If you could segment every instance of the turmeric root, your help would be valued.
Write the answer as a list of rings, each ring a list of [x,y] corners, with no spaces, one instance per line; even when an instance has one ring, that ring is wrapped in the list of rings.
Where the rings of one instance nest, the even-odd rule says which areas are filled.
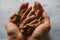
[[[42,18],[40,13],[38,9],[35,13],[34,10],[29,10],[27,9],[27,10],[24,9],[20,12],[20,14],[19,14],[20,16],[17,16],[15,20],[16,22],[19,21],[18,27],[19,26],[19,29],[21,33],[25,34],[25,35],[31,35],[35,28],[41,24],[41,19]],[[17,18],[17,17],[20,17],[20,19]],[[24,10],[26,11],[24,12]],[[20,17],[21,16],[21,17]]]

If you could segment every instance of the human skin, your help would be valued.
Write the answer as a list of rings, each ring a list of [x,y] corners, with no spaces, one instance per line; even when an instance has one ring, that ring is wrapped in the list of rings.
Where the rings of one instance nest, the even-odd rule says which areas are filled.
[[[30,37],[28,37],[28,40],[44,40],[44,36],[45,38],[46,36],[49,32],[50,28],[51,28],[50,19],[46,12],[43,8],[41,4],[39,2],[35,2],[34,6],[34,10],[38,10],[39,8],[41,15],[42,13],[42,19],[43,17],[42,21],[42,25],[41,23],[34,31]]]
[[[8,36],[6,40],[26,40],[26,37],[22,36],[22,34],[19,30],[18,25],[17,25],[19,21],[18,20],[14,21],[14,18],[15,20],[16,16],[18,16],[17,19],[19,19],[19,15],[21,10],[27,8],[28,7],[28,3],[23,3],[19,9],[20,10],[16,13],[15,13],[9,17],[5,25],[5,26]],[[18,22],[17,23],[17,21],[18,21]]]
[[[19,13],[14,13],[7,21],[5,26],[7,31],[8,36],[7,40],[41,40],[41,38],[42,38],[46,35],[47,35],[50,29],[50,19],[46,12],[45,11],[42,7],[40,3],[39,2],[35,2],[34,5],[34,9],[35,11],[39,9],[40,11],[41,9],[40,13],[41,12],[43,19],[42,20],[42,24],[41,24],[36,28],[35,29],[32,34],[33,35],[31,35],[27,37],[23,35],[22,34],[19,30],[18,26],[15,24],[18,24],[18,22],[14,22],[12,21],[15,17],[15,16],[19,14]],[[19,11],[20,12],[20,10],[27,8],[28,8],[29,10],[28,5],[27,3],[23,4],[22,4]],[[25,7],[24,8],[24,6],[25,6]],[[20,15],[21,15],[22,14],[20,14]]]

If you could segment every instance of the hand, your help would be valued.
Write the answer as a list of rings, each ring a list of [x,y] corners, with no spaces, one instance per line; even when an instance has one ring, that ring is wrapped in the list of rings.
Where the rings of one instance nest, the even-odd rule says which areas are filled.
[[[21,14],[20,13],[23,9],[27,9],[28,7],[28,3],[23,3],[20,8],[18,12],[13,14],[11,17],[9,17],[5,25],[5,26],[8,36],[7,40],[25,40],[27,38],[23,36],[19,30],[18,26],[20,19]],[[19,14],[20,14],[20,15],[19,16]],[[15,20],[16,19],[18,20]]]
[[[17,16],[15,12],[10,18],[9,17],[5,25],[6,30],[8,34],[8,36],[7,40],[16,39],[16,37],[19,33],[19,31],[18,27],[14,22],[13,24],[13,19]]]
[[[35,2],[34,6],[34,10],[37,11],[39,8],[41,15],[42,13],[42,23],[33,31],[32,35],[28,37],[28,40],[39,40],[44,39],[44,38],[48,33],[50,29],[50,25],[51,27],[50,23],[50,19],[46,12],[45,11],[42,7],[42,6],[39,2]]]
[[[49,29],[50,29],[50,20],[48,16],[40,4],[40,3],[37,2],[36,1],[34,6],[34,10],[37,11],[39,8],[40,12],[42,14],[42,17],[43,19],[42,19],[42,22],[41,25],[38,26],[33,32],[31,36],[29,36],[26,38],[26,36],[22,35],[22,33],[19,31],[18,25],[19,25],[19,20],[20,20],[20,18],[18,18],[22,16],[21,21],[24,20],[26,16],[22,16],[21,10],[23,12],[23,9],[25,11],[27,10],[27,12],[29,12],[31,10],[31,7],[28,8],[28,4],[22,4],[17,14],[14,14],[8,19],[8,21],[6,22],[6,29],[9,36],[8,38],[8,40],[10,40],[10,39],[14,39],[14,40],[24,40],[27,39],[27,40],[35,40],[36,39],[37,40],[37,38],[40,38],[41,39],[41,37],[43,37],[45,34],[49,32]],[[15,20],[17,15],[17,20]],[[25,10],[24,9],[25,9]],[[27,13],[28,14],[28,13]],[[15,21],[14,20],[15,20]],[[38,31],[39,31],[39,32]]]

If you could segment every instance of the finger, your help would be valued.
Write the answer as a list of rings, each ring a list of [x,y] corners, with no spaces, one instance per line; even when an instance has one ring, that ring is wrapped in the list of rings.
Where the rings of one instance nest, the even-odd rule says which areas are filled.
[[[41,16],[42,14],[41,10],[42,12],[41,8],[42,10],[42,5],[38,2],[36,1],[34,4],[34,5],[35,14],[37,18],[38,20]]]
[[[36,10],[40,8],[42,8],[41,4],[37,1],[34,3],[34,9]]]
[[[28,3],[23,3],[20,7],[18,13],[22,12],[21,11],[21,10],[29,8],[28,7]]]
[[[42,12],[43,14],[44,10],[41,4],[42,3],[36,2],[35,2],[34,7],[35,10],[37,11],[39,8],[39,13],[38,18],[40,18],[41,17],[42,20]],[[42,21],[40,19],[38,20]],[[36,13],[37,15],[37,12]]]
[[[30,11],[31,11],[32,7],[29,7],[22,15],[21,20],[24,20]]]
[[[40,3],[36,1],[34,4],[34,10],[36,11],[39,7],[38,3],[39,4]]]
[[[40,3],[36,1],[34,4],[34,9],[35,11],[39,9],[42,14],[43,9],[41,3]]]
[[[45,19],[43,20],[45,24],[46,22],[50,23],[49,16],[46,13],[43,8],[42,6],[41,3],[38,2],[35,2],[35,5],[34,8],[35,10],[39,9],[41,14],[42,13],[42,17]],[[36,8],[36,9],[35,8]]]

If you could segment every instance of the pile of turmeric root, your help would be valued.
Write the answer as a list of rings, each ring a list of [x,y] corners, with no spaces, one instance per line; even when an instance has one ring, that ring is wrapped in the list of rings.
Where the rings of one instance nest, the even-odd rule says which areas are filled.
[[[19,12],[18,13],[18,14],[14,20],[15,23],[18,22],[16,25],[19,27],[20,32],[26,35],[31,35],[35,28],[41,24],[42,23],[41,19],[42,21],[42,15],[41,17],[42,13],[41,15],[40,10],[36,10],[36,11],[32,9],[31,11],[31,7],[28,11],[28,9],[24,9]]]

